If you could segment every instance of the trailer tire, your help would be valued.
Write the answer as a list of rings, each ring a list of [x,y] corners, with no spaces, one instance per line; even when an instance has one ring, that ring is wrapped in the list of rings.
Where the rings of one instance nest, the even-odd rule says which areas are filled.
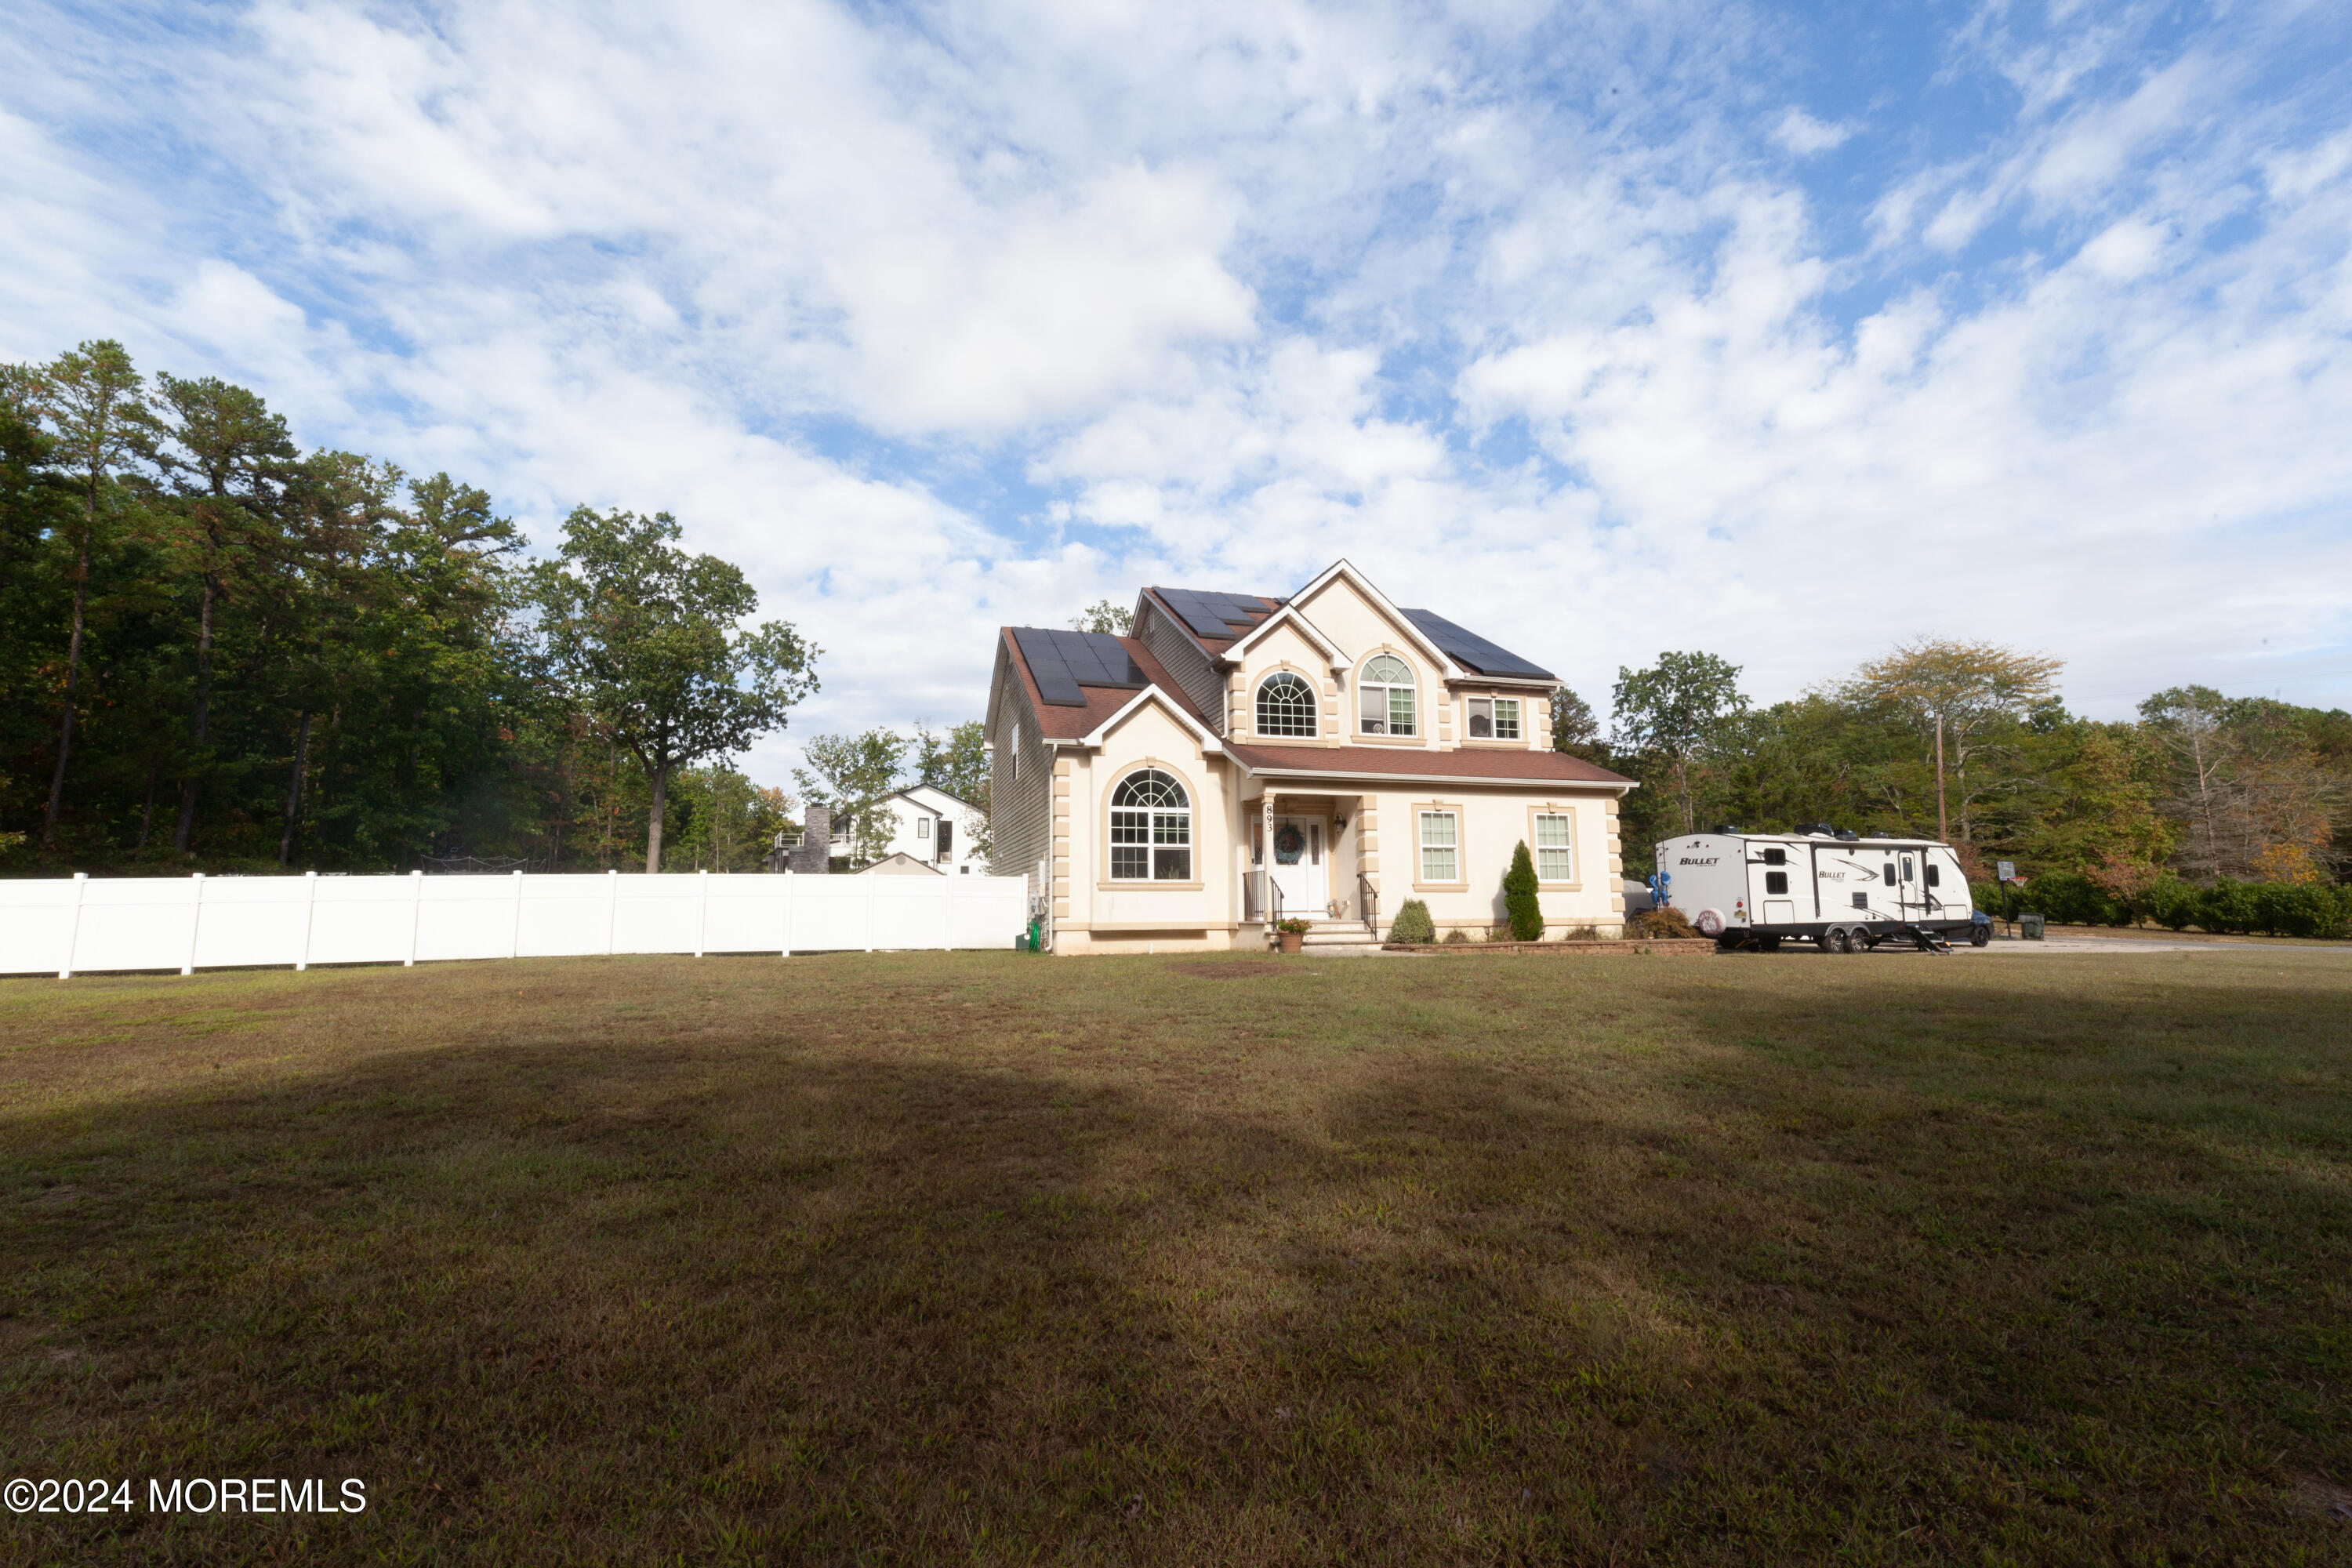
[[[1704,936],[1719,938],[1725,934],[1727,922],[1721,911],[1712,908],[1706,908],[1699,910],[1692,919],[1692,926]]]
[[[1847,928],[1839,927],[1832,929],[1827,937],[1828,951],[1842,954],[1851,953],[1859,951],[1857,933]]]
[[[1783,939],[1778,934],[1766,933],[1757,935],[1753,939],[1758,951],[1766,953],[1777,952]]]

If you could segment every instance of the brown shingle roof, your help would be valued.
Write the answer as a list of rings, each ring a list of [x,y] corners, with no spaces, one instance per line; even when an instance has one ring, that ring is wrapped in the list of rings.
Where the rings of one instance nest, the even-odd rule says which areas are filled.
[[[1252,770],[1400,777],[1475,778],[1630,784],[1632,780],[1565,752],[1486,749],[1436,751],[1402,747],[1355,746],[1323,747],[1244,744],[1227,740],[1224,750]]]

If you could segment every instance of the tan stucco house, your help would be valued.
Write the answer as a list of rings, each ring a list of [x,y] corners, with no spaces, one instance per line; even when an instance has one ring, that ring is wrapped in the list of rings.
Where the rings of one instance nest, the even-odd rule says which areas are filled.
[[[1632,781],[1549,747],[1550,673],[1429,611],[1401,609],[1344,560],[1286,598],[1147,587],[1137,599],[1133,637],[1011,626],[1001,631],[986,720],[992,754],[992,871],[1025,877],[1057,953],[1162,952],[1262,944],[1273,918],[1305,917],[1324,931],[1382,937],[1404,900],[1423,900],[1438,927],[1482,934],[1503,919],[1502,879],[1520,841],[1535,854],[1548,936],[1583,927],[1614,937],[1623,925],[1617,810]]]

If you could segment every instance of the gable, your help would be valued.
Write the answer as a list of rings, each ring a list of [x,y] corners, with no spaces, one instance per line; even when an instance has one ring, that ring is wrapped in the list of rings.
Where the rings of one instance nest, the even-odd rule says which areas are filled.
[[[1400,614],[1394,614],[1361,590],[1349,572],[1337,572],[1297,602],[1302,613],[1354,661],[1359,661],[1371,649],[1384,647],[1402,650],[1425,674],[1443,675],[1447,664],[1428,644],[1422,632]]]

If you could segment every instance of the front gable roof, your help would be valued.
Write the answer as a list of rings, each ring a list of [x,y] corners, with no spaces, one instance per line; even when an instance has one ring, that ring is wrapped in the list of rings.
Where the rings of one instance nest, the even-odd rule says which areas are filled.
[[[1342,557],[1292,596],[1290,604],[1303,604],[1335,582],[1343,579],[1405,637],[1438,665],[1443,679],[1458,679],[1464,672],[1459,665],[1422,629],[1408,614],[1394,605],[1352,563]]]
[[[1344,652],[1309,621],[1294,602],[1286,604],[1223,649],[1220,657],[1228,661],[1239,661],[1247,651],[1278,626],[1288,625],[1295,627],[1322,652],[1334,668],[1344,668],[1350,661]]]

